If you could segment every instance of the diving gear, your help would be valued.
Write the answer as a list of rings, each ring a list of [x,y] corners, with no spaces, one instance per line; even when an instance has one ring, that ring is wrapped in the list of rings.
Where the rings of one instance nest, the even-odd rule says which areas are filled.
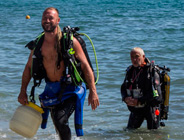
[[[66,100],[73,97],[76,97],[76,107],[74,108],[75,110],[75,128],[77,136],[83,136],[83,131],[82,127],[83,121],[83,107],[86,94],[86,87],[84,83],[83,82],[81,86],[78,86],[68,85],[62,94],[62,97],[60,101],[58,97],[58,93],[61,89],[60,84],[60,82],[47,82],[46,85],[45,89],[43,93],[39,95],[39,98],[42,105],[43,106],[46,108],[54,109],[58,104],[60,104]]]
[[[80,29],[78,27],[72,28],[69,26],[67,26],[63,28],[63,36],[61,40],[61,43],[63,46],[61,50],[66,69],[65,68],[66,84],[70,84],[72,83],[76,85],[80,85],[83,82],[87,83],[86,82],[86,81],[83,74],[81,69],[79,60],[76,60],[74,56],[75,52],[73,49],[73,37],[75,37],[79,42],[82,47],[82,48],[90,66],[93,72],[95,80],[96,85],[99,79],[99,74],[97,58],[95,48],[90,38],[86,34],[76,32]],[[42,54],[41,53],[41,49],[44,38],[44,32],[42,32],[35,40],[28,43],[25,47],[28,47],[29,49],[35,51],[33,52],[32,61],[31,74],[34,80],[34,84],[31,90],[30,100],[35,103],[34,97],[34,93],[35,87],[40,85],[43,78],[44,79],[50,81],[47,77],[45,69],[42,62],[43,58]],[[95,77],[95,74],[89,57],[84,40],[80,37],[82,36],[86,36],[89,40],[93,48],[93,50],[95,57],[96,65],[97,77]],[[88,84],[87,86],[86,84],[87,88],[88,90]]]
[[[161,115],[161,120],[167,120],[168,118],[169,106],[169,102],[170,86],[170,75],[169,77],[168,72],[170,72],[170,69],[165,67],[165,66],[163,67],[158,67],[163,71],[160,73],[161,77],[161,87],[164,100],[164,101],[161,105],[161,113],[160,111]]]
[[[93,72],[95,83],[96,84],[97,84],[99,77],[98,63],[97,60],[95,48],[90,38],[86,34],[82,33],[78,33],[76,32],[80,30],[78,29],[80,28],[76,27],[71,28],[70,26],[67,26],[63,28],[63,36],[64,36],[61,43],[65,47],[62,47],[62,52],[64,52],[63,55],[64,61],[66,68],[68,71],[66,71],[66,76],[68,73],[68,72],[70,73],[71,79],[75,84],[76,85],[80,85],[81,82],[83,82],[87,85],[84,75],[81,70],[81,66],[79,61],[74,57],[75,52],[73,50],[73,37],[75,37],[81,45],[81,46],[86,57],[91,68]],[[84,41],[81,37],[80,35],[84,35],[89,39],[91,44],[93,48],[94,53],[96,62],[97,76],[97,78],[96,78],[93,67],[90,60],[86,47],[86,45]],[[88,86],[87,87],[88,89]]]
[[[42,115],[42,119],[41,128],[44,129],[47,127],[47,122],[49,114],[49,109],[47,108],[43,108],[44,113]]]
[[[169,102],[170,86],[170,75],[169,77],[168,72],[170,72],[170,69],[165,66],[163,67],[157,65],[153,65],[154,68],[157,72],[159,74],[161,87],[162,95],[163,100],[160,105],[161,105],[160,110],[160,120],[167,120],[168,118],[169,106]],[[154,92],[153,90],[154,97],[157,97],[157,93],[156,88]],[[155,86],[156,84],[154,81],[152,84],[152,88],[154,84]],[[162,122],[161,124],[163,124]],[[165,124],[164,125],[165,127]]]
[[[131,89],[133,90],[127,89],[127,94],[128,96],[132,96],[133,98],[138,99],[142,97],[143,96],[143,92],[142,94],[141,89]]]

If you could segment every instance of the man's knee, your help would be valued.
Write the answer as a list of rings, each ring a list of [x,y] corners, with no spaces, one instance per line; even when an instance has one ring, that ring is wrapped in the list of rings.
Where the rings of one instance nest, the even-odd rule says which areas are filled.
[[[62,126],[67,126],[68,124],[68,118],[66,112],[63,110],[56,112],[53,117],[53,118],[55,125]]]
[[[71,138],[71,133],[68,122],[68,116],[64,110],[62,110],[55,112],[53,115],[53,121],[57,132],[60,138],[60,139],[65,140],[70,140]]]

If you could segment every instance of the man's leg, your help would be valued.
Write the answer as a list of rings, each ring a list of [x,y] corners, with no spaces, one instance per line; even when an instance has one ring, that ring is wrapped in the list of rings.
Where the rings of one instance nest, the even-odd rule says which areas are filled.
[[[62,103],[54,107],[56,108],[52,109],[51,110],[51,116],[56,129],[56,131],[58,134],[61,140],[71,140],[71,132],[69,126],[68,120],[70,116],[73,112],[75,110],[76,102],[76,98],[74,97],[72,97],[66,100]]]
[[[127,128],[130,129],[136,129],[140,127],[144,120],[144,117],[143,112],[137,113],[138,112],[134,113],[136,112],[131,112],[129,118],[128,124]]]

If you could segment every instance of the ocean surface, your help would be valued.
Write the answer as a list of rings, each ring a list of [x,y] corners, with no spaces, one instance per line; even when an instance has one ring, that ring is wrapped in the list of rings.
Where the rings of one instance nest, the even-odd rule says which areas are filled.
[[[86,98],[84,108],[84,136],[79,138],[75,135],[73,114],[70,119],[70,125],[72,133],[72,140],[184,140],[184,0],[82,0],[80,1],[74,0],[1,0],[0,2],[0,101],[0,140],[27,140],[27,139],[15,133],[9,129],[9,122],[19,104],[17,98],[20,91],[21,79],[24,68],[30,51],[24,46],[42,32],[41,21],[42,13],[46,7],[54,6],[59,9],[61,19],[60,24],[61,28],[68,25],[72,27],[81,27],[79,32],[84,33],[90,36],[95,46],[97,55],[100,75],[99,81],[97,85],[97,90],[100,101],[100,106],[93,112],[88,104]],[[140,129],[133,131],[124,131],[128,121],[129,113],[126,105],[121,101],[120,88],[125,76],[125,70],[131,63],[129,55],[130,50],[137,46],[142,47],[145,51],[146,56],[151,60],[154,60],[157,65],[170,67],[171,71],[169,74],[171,78],[169,117],[165,122],[166,126],[154,131],[149,131],[146,127],[146,122],[143,123]],[[39,129],[36,135],[30,140],[58,140],[52,121],[50,118],[46,130]],[[95,69],[95,60],[90,42],[84,37],[87,44],[87,48],[94,66]],[[44,81],[41,86],[36,89],[36,96],[42,92],[44,87]],[[32,84],[31,81],[27,91],[29,95]],[[30,19],[25,19],[26,15],[30,15]]]

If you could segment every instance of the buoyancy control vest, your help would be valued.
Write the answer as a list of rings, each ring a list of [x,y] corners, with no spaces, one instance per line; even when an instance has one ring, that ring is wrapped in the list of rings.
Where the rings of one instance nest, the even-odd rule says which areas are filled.
[[[65,70],[64,75],[66,79],[65,83],[70,84],[79,85],[83,82],[86,82],[84,75],[82,72],[80,62],[79,60],[75,59],[75,55],[74,57],[75,52],[73,49],[73,37],[75,37],[79,42],[82,48],[90,66],[93,72],[95,80],[95,84],[97,84],[99,77],[98,64],[95,49],[90,37],[83,33],[78,33],[76,32],[80,29],[78,27],[72,28],[69,27],[71,26],[67,26],[63,28],[63,37],[61,38],[61,42],[62,46],[61,53],[62,53],[65,66]],[[30,100],[35,103],[34,97],[34,93],[35,87],[40,85],[42,80],[42,79],[49,80],[47,77],[45,69],[43,65],[43,57],[41,53],[41,49],[44,38],[44,32],[43,32],[34,40],[28,43],[25,47],[27,47],[31,50],[33,50],[32,62],[31,73],[32,78],[33,76],[34,84],[31,91]],[[93,68],[87,51],[85,42],[82,38],[81,35],[85,35],[90,41],[94,51],[96,63],[97,77],[96,76]]]
[[[168,72],[170,72],[170,69],[165,66],[162,67],[158,65],[156,65],[153,63],[151,63],[151,67],[154,71],[155,69],[159,75],[160,79],[161,91],[162,95],[162,99],[163,99],[161,103],[160,104],[160,120],[166,120],[168,119],[169,105],[170,88],[170,75],[169,77]],[[164,122],[160,122],[161,127],[162,126],[165,126],[165,123]],[[152,83],[153,87],[155,85],[154,80]],[[153,94],[156,95],[156,92],[155,94],[153,90]]]
[[[63,39],[61,40],[61,44],[63,44],[62,50],[63,54],[64,63],[66,68],[64,74],[65,74],[67,78],[66,82],[71,83],[73,82],[76,85],[80,85],[81,83],[82,82],[87,83],[86,82],[84,75],[82,72],[81,68],[80,61],[76,59],[74,55],[75,53],[75,51],[73,49],[73,37],[75,37],[77,39],[81,46],[89,64],[93,72],[95,84],[97,84],[99,76],[98,70],[98,66],[97,61],[95,49],[93,44],[91,40],[87,35],[82,33],[78,33],[79,29],[78,27],[71,28],[70,26],[67,26],[63,28]],[[86,44],[82,38],[81,35],[85,35],[90,41],[93,48],[93,49],[95,56],[97,72],[97,78],[94,72],[94,70],[89,56],[86,48]],[[88,88],[88,85],[86,83],[87,88]]]
[[[161,110],[160,115],[161,113],[160,118],[162,120],[166,120],[168,119],[169,103],[170,86],[170,75],[169,77],[168,72],[170,72],[170,69],[165,66],[161,67],[162,66],[156,65],[155,66],[154,62],[153,60],[150,64],[150,70],[152,71],[156,71],[159,75],[161,89],[162,97],[163,100],[162,101],[160,104]],[[155,97],[157,96],[157,92],[155,88],[154,88],[156,84],[154,79],[154,75],[152,75],[152,79],[153,79],[152,81],[153,95]]]
[[[160,115],[161,113],[160,118],[162,120],[166,120],[168,119],[169,105],[170,88],[170,75],[169,77],[168,72],[170,72],[170,69],[164,66],[165,67],[159,67],[160,71],[160,77],[161,89],[163,98],[163,102],[161,104],[161,110]]]

